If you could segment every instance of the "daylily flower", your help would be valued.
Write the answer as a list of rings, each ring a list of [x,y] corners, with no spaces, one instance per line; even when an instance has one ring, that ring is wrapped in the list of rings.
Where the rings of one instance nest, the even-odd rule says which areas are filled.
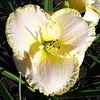
[[[93,22],[92,23],[95,27],[98,23],[100,18],[100,0],[68,0],[69,6],[70,7],[75,9],[81,12],[81,13],[84,12],[85,12],[84,19],[89,22]]]
[[[73,87],[77,80],[79,76],[79,70],[84,58],[85,53],[87,49],[91,44],[95,38],[95,28],[87,23],[81,16],[79,12],[73,9],[67,8],[62,9],[58,11],[51,15],[50,15],[42,10],[44,9],[40,9],[40,7],[35,5],[26,5],[26,6],[18,8],[15,12],[12,12],[9,16],[7,20],[6,27],[6,34],[8,42],[12,49],[14,54],[14,58],[16,65],[18,69],[26,79],[32,89],[40,89],[38,90],[46,95],[55,95],[55,94],[59,95],[67,91],[72,87]]]
[[[69,6],[72,8],[76,9],[81,12],[84,12],[85,11],[87,6],[89,6],[94,7],[92,6],[96,7],[96,11],[97,9],[99,13],[100,11],[100,0],[68,0]]]

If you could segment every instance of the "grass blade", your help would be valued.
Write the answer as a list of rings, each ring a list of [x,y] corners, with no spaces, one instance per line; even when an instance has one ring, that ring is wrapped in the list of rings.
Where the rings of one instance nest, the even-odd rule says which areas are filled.
[[[90,54],[87,55],[90,57],[96,62],[100,64],[100,60],[98,59],[97,58],[97,57]]]
[[[0,74],[1,74],[6,77],[17,82],[19,82],[20,79],[18,77],[11,73],[5,70],[1,67],[0,68]],[[21,83],[24,84],[25,83],[22,79]]]

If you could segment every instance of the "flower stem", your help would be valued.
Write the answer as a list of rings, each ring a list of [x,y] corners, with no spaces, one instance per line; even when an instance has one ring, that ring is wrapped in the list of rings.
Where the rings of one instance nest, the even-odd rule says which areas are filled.
[[[19,72],[19,76],[20,74],[19,79],[19,100],[21,100],[21,72]]]

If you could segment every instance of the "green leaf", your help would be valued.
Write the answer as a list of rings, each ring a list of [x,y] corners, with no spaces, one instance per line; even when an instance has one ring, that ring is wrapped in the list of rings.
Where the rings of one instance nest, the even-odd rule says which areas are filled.
[[[53,0],[44,0],[44,10],[48,12],[52,12],[53,10]]]
[[[86,96],[92,96],[95,95],[93,96],[100,95],[100,89],[88,89],[86,90],[81,90],[74,93],[75,95]]]
[[[49,100],[60,100],[59,97],[55,96],[50,97],[51,99]]]
[[[98,33],[95,40],[95,43],[100,43],[100,33]]]
[[[100,64],[100,60],[95,56],[90,54],[87,55],[90,57],[96,62]]]
[[[8,78],[17,82],[21,81],[20,80],[18,77],[11,73],[5,70],[1,67],[0,68],[0,73],[4,76]],[[22,79],[21,82],[23,85],[25,83]]]

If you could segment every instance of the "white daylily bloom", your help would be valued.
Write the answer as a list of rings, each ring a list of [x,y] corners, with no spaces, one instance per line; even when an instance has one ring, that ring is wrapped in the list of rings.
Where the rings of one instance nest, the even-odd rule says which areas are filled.
[[[47,95],[53,95],[57,94],[58,95],[63,93],[67,91],[74,85],[78,78],[79,74],[80,65],[82,64],[86,50],[91,44],[95,38],[95,28],[91,26],[87,25],[89,24],[83,20],[80,14],[80,13],[75,10],[67,8],[62,9],[56,12],[52,15],[51,16],[39,8],[39,6],[31,5],[26,5],[26,6],[18,8],[17,10],[9,15],[6,25],[6,33],[8,42],[12,49],[14,53],[14,59],[17,67],[20,72],[22,72],[22,75],[26,77],[26,79],[30,86],[34,89],[39,89],[40,92],[42,92]]]
[[[98,24],[100,17],[100,0],[85,0],[86,2],[86,11],[84,17],[84,19],[90,23],[95,26]]]
[[[98,9],[100,10],[100,0],[68,0],[69,6],[80,11],[80,12],[85,11],[86,7],[89,6],[94,6]]]
[[[90,24],[96,26],[98,24],[100,17],[100,0],[68,0],[69,4],[69,7],[76,9],[81,12],[85,12],[85,14],[83,18],[85,19],[83,20],[85,20],[90,23],[92,23]]]
[[[85,20],[90,23],[92,24],[90,25],[96,26],[98,24],[100,17],[95,11],[90,8],[85,8],[87,9],[83,18]]]

